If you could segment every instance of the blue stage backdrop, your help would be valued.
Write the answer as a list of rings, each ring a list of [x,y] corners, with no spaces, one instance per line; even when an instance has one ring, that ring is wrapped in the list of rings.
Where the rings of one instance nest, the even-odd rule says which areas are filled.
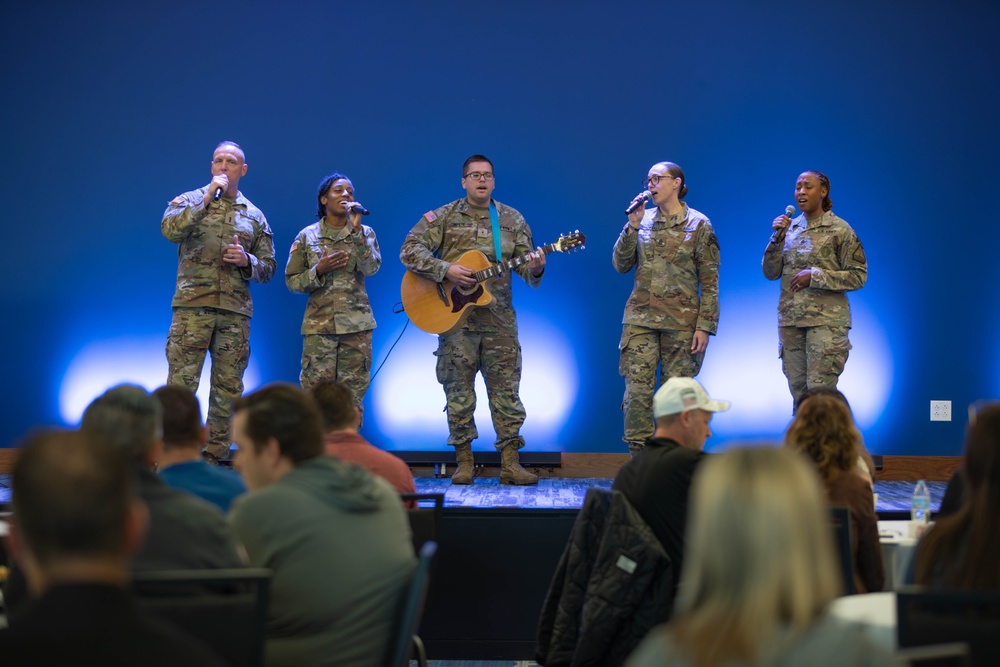
[[[274,231],[279,270],[272,284],[254,285],[253,354],[246,387],[298,379],[304,299],[283,285],[283,266],[294,234],[315,220],[315,189],[322,176],[336,169],[351,176],[380,242],[385,264],[367,283],[376,312],[375,365],[385,362],[368,395],[364,434],[389,449],[441,449],[446,439],[443,393],[434,378],[433,339],[393,313],[403,272],[397,253],[406,233],[424,212],[461,196],[461,162],[475,152],[496,162],[496,198],[523,212],[539,245],[577,228],[589,237],[585,251],[551,256],[541,288],[515,287],[525,365],[521,393],[529,414],[524,430],[530,450],[622,453],[618,347],[622,311],[633,277],[615,273],[609,257],[624,215],[651,163],[672,159],[686,170],[689,204],[711,217],[721,243],[721,322],[700,378],[713,395],[733,401],[733,411],[716,417],[710,448],[780,439],[792,408],[777,355],[776,310],[779,284],[765,281],[759,266],[772,219],[792,202],[794,180],[807,167],[830,175],[835,212],[854,225],[871,263],[868,285],[852,295],[854,348],[841,382],[874,453],[957,456],[964,436],[965,405],[1000,392],[996,266],[997,226],[990,217],[996,178],[1000,5],[985,0],[793,2],[789,0],[617,3],[578,0],[302,2],[6,2],[0,10],[0,122],[4,134],[0,168],[6,249],[2,300],[4,395],[0,445],[11,446],[37,424],[76,425],[85,404],[111,384],[132,380],[153,389],[165,380],[164,344],[176,269],[176,248],[159,233],[160,216],[171,197],[208,183],[212,149],[223,138],[243,144],[250,169],[240,188],[265,212]],[[951,423],[929,422],[929,400],[952,400],[955,418]],[[478,448],[491,448],[493,433],[481,390]]]

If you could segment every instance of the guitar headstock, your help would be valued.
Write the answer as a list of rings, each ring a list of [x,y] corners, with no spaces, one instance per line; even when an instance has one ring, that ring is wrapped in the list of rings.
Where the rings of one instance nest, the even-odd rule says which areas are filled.
[[[584,234],[577,230],[572,233],[562,235],[553,243],[554,249],[559,252],[568,252],[585,248],[586,238]]]

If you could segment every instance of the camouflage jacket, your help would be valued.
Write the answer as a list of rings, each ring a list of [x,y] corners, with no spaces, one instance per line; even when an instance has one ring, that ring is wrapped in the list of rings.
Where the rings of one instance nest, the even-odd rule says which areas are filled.
[[[365,284],[365,277],[374,275],[381,267],[381,256],[375,234],[371,227],[364,225],[359,233],[352,233],[350,223],[341,228],[331,227],[321,220],[303,229],[292,244],[285,271],[285,280],[289,291],[309,293],[301,330],[302,334],[343,334],[371,330],[376,327]],[[351,256],[344,267],[322,275],[317,275],[316,266],[324,252],[328,254],[339,250],[346,251]]]
[[[620,274],[635,269],[635,280],[633,290],[626,303],[622,324],[636,325],[659,330],[702,330],[714,335],[717,331],[719,316],[718,290],[720,257],[719,244],[711,223],[702,213],[684,204],[683,212],[675,216],[665,216],[656,208],[647,209],[637,231],[632,232],[626,223],[615,244],[612,259],[613,266]]]
[[[849,224],[831,211],[809,221],[801,214],[793,220],[785,235],[783,243],[776,241],[773,234],[766,248],[762,262],[764,276],[770,280],[781,279],[781,290],[778,308],[778,326],[808,327],[813,326],[851,326],[851,315],[846,292],[859,289],[865,285],[868,270],[866,257],[862,244]],[[791,278],[804,269],[811,270],[811,282],[808,288],[793,293],[789,288]]]
[[[426,213],[407,235],[400,252],[400,260],[408,269],[437,282],[442,282],[449,267],[465,253],[472,250],[479,250],[492,262],[496,262],[492,227],[488,209],[475,209],[463,198]],[[495,299],[489,308],[475,308],[463,327],[468,330],[486,332],[502,332],[517,334],[516,316],[512,303],[511,271],[505,271],[498,276],[489,280],[487,284]],[[504,261],[534,251],[531,231],[521,214],[516,210],[495,200],[501,233],[501,249]],[[527,262],[515,269],[529,286],[536,287],[540,284],[542,276],[533,276]]]
[[[265,284],[272,278],[276,267],[271,230],[262,212],[239,192],[234,200],[224,197],[206,207],[203,200],[208,186],[181,194],[170,202],[162,218],[161,231],[168,240],[179,244],[176,291],[172,303],[172,307],[211,307],[252,316],[253,306],[247,283],[251,280]],[[249,264],[244,268],[223,262],[224,247],[231,243],[235,234],[248,255]]]

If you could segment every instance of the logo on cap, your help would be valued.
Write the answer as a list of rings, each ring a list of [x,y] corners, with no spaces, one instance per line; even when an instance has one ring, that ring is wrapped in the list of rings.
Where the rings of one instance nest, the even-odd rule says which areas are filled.
[[[696,392],[686,388],[682,393],[681,400],[685,410],[690,408],[699,404],[699,400]]]

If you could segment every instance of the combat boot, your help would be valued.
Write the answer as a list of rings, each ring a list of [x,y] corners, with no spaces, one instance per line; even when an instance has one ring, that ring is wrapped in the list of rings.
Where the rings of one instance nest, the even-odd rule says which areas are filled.
[[[501,469],[500,480],[501,484],[524,485],[533,485],[538,483],[538,476],[527,471],[519,464],[518,447],[514,444],[510,444],[501,449]]]
[[[468,485],[473,483],[474,471],[474,460],[473,453],[471,449],[471,443],[468,442],[455,445],[455,451],[457,468],[451,479],[452,485]]]

